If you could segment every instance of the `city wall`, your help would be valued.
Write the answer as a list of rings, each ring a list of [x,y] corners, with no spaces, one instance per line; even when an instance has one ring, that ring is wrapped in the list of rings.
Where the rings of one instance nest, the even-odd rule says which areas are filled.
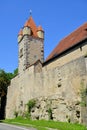
[[[80,122],[82,121],[81,114],[81,89],[87,88],[86,87],[86,57],[85,59],[82,55],[81,57],[77,58],[74,60],[72,60],[65,64],[60,66],[56,66],[51,69],[47,69],[47,65],[42,68],[42,70],[35,72],[35,65],[33,65],[27,69],[20,75],[19,75],[13,79],[12,78],[11,84],[8,89],[7,101],[6,112],[6,118],[13,118],[14,116],[14,112],[17,111],[22,114],[25,110],[26,112],[26,106],[27,102],[31,99],[36,99],[38,105],[36,105],[35,109],[31,112],[33,120],[34,119],[48,119],[48,114],[47,110],[50,108],[48,108],[49,106],[52,110],[52,112],[53,120],[68,121],[76,122]],[[40,65],[39,63],[37,66]]]

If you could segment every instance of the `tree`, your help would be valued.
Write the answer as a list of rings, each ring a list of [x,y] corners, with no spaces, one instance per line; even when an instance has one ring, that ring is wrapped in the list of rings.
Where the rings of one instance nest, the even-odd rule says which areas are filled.
[[[10,79],[8,75],[5,71],[0,69],[0,119],[4,119],[5,117],[5,112],[6,100],[7,90],[8,86],[10,83]]]
[[[9,84],[10,84],[11,79],[15,77],[15,75],[16,77],[18,73],[18,69],[17,67],[14,71],[14,73],[6,73],[4,70],[0,69],[0,96],[2,96],[2,95],[7,93],[7,89]]]
[[[13,76],[14,77],[18,75],[18,69],[17,67],[14,71]]]
[[[18,73],[18,69],[16,69],[15,68],[14,73],[6,73],[4,70],[0,69],[0,119],[5,119],[5,109],[6,105],[7,91],[8,87],[10,84],[11,79],[15,77]]]
[[[10,83],[10,80],[8,75],[5,71],[0,69],[0,96],[4,95],[2,94],[7,94],[7,88]]]

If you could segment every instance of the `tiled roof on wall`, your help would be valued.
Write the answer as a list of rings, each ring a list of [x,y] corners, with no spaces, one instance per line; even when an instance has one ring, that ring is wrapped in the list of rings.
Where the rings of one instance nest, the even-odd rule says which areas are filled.
[[[87,23],[86,23],[81,26],[76,30],[66,37],[59,42],[58,44],[47,58],[46,61],[47,61],[57,55],[63,52],[73,46],[77,44],[81,41],[85,39],[86,37],[87,39]]]

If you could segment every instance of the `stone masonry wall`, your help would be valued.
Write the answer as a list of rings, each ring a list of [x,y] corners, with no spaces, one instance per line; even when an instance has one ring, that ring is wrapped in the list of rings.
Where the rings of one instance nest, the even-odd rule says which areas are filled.
[[[60,67],[58,67],[48,70],[43,69],[42,72],[36,73],[34,73],[34,66],[31,66],[31,68],[29,68],[20,75],[13,79],[11,83],[11,86],[9,86],[7,98],[6,114],[6,118],[13,118],[14,116],[14,111],[24,112],[25,110],[25,105],[28,101],[32,99],[36,99],[38,105],[34,109],[32,112],[32,118],[34,119],[38,118],[39,119],[48,119],[48,113],[47,111],[48,107],[51,107],[52,111],[53,120],[68,121],[70,121],[69,120],[73,122],[77,121],[81,122],[81,104],[80,106],[81,98],[81,91],[80,93],[81,87],[86,87],[86,70],[85,59],[84,57],[80,57],[80,58],[75,59]],[[81,86],[81,84],[83,81],[84,86]],[[50,101],[50,105],[49,103]]]
[[[43,44],[43,40],[38,38],[33,38],[30,36],[25,35],[21,42],[20,44],[19,42],[19,68],[18,69],[20,74],[24,72],[22,71],[25,71],[28,66],[33,64],[39,59],[43,64],[44,58],[44,52],[43,48],[44,50]]]
[[[47,120],[51,119],[56,121],[56,120],[60,121],[73,122],[81,122],[81,117],[80,108],[79,101],[76,101],[70,102],[64,99],[62,96],[60,99],[58,95],[52,95],[54,96],[45,97],[41,97],[37,99],[34,99],[36,102],[35,106],[32,108],[31,113],[31,118],[35,120],[36,119],[43,119]],[[48,111],[51,110],[50,112]],[[51,113],[51,117],[50,115]]]

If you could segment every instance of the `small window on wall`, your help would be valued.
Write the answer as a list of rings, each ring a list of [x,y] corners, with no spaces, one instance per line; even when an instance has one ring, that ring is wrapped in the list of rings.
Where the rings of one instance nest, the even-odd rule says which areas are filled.
[[[82,51],[82,46],[80,46],[80,51]]]
[[[20,59],[23,55],[23,48],[21,48],[20,51]]]
[[[23,101],[21,101],[20,104],[21,108],[23,105]]]
[[[39,57],[36,55],[34,55],[34,58],[37,59]]]

